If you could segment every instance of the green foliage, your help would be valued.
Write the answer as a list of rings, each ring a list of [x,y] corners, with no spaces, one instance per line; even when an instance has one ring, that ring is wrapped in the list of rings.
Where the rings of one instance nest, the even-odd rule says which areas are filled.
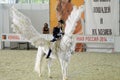
[[[49,3],[49,0],[18,0],[18,3]]]

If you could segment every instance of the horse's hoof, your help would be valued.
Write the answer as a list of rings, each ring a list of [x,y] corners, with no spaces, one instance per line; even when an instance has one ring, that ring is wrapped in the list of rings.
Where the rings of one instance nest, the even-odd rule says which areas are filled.
[[[52,76],[50,75],[47,77],[52,78]]]
[[[62,80],[68,80],[68,78],[66,77]]]
[[[49,76],[49,78],[52,78],[52,76]]]
[[[42,74],[39,74],[39,77],[42,77]]]

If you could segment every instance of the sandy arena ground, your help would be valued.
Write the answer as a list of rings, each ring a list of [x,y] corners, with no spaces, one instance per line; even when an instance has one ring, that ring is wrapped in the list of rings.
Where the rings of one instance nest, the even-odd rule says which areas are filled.
[[[69,74],[68,79],[71,80],[120,80],[120,53],[79,53],[81,54],[75,53],[77,54],[72,55],[71,60],[69,66]],[[36,54],[37,51],[35,50],[0,50],[0,80],[62,80],[62,78],[60,66],[58,61],[56,60],[53,61],[52,68],[52,78],[48,78],[47,72],[47,68],[46,64],[47,60],[45,59],[44,58],[43,65],[45,67],[42,67],[43,76],[40,79],[38,76],[36,72],[34,72],[33,67],[34,69],[34,65]]]

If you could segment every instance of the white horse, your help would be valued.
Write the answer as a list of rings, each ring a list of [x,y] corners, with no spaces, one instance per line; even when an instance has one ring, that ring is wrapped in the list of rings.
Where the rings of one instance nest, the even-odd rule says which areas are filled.
[[[74,6],[72,11],[67,20],[66,21],[65,34],[62,38],[62,39],[53,43],[51,43],[47,40],[43,38],[41,38],[40,34],[36,31],[32,25],[32,24],[29,18],[23,15],[23,14],[13,7],[11,9],[13,22],[12,27],[14,32],[18,33],[27,40],[29,40],[34,46],[38,48],[38,51],[36,57],[35,68],[34,68],[37,73],[38,73],[40,77],[41,75],[41,62],[44,56],[49,54],[48,53],[49,49],[53,50],[52,51],[52,52],[48,60],[49,60],[48,63],[48,73],[49,77],[51,76],[50,73],[51,73],[50,69],[51,65],[51,60],[55,58],[53,57],[56,56],[60,62],[62,71],[63,79],[63,80],[67,80],[67,69],[71,54],[74,50],[75,45],[73,39],[72,41],[73,32],[74,32],[77,21],[79,20],[84,9],[83,9],[84,7],[82,6],[78,8],[75,6]]]
[[[57,42],[53,43],[53,45],[51,49],[52,49],[52,52],[49,58],[48,59],[48,76],[51,77],[51,69],[50,71],[51,64],[51,60],[55,58],[55,57],[59,59],[58,60],[60,61],[63,77],[63,80],[66,80],[67,78],[67,69],[68,63],[70,59],[71,54],[73,50],[71,49],[70,49],[72,45],[70,41],[70,45],[68,47],[64,48],[64,45],[61,45],[61,41],[55,41]],[[39,46],[38,49],[38,53],[37,51],[35,66],[35,70],[39,75],[40,77],[41,75],[41,68],[42,64],[41,66],[42,63],[41,62],[44,56],[48,55],[49,46],[48,48],[48,46],[44,47]]]

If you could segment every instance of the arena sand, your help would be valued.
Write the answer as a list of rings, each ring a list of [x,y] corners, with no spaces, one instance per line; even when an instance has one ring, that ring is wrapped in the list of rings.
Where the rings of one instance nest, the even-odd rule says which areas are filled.
[[[68,80],[120,80],[120,53],[76,53],[72,55],[71,58],[69,65],[68,74]],[[37,73],[33,71],[34,67],[36,54],[37,50],[4,50],[0,50],[0,80],[62,80],[61,69],[60,70],[60,65],[57,59],[54,60],[52,66],[52,78],[48,78],[47,69],[47,64],[46,66],[47,61],[44,57],[42,69],[43,74],[41,78],[39,78]]]

